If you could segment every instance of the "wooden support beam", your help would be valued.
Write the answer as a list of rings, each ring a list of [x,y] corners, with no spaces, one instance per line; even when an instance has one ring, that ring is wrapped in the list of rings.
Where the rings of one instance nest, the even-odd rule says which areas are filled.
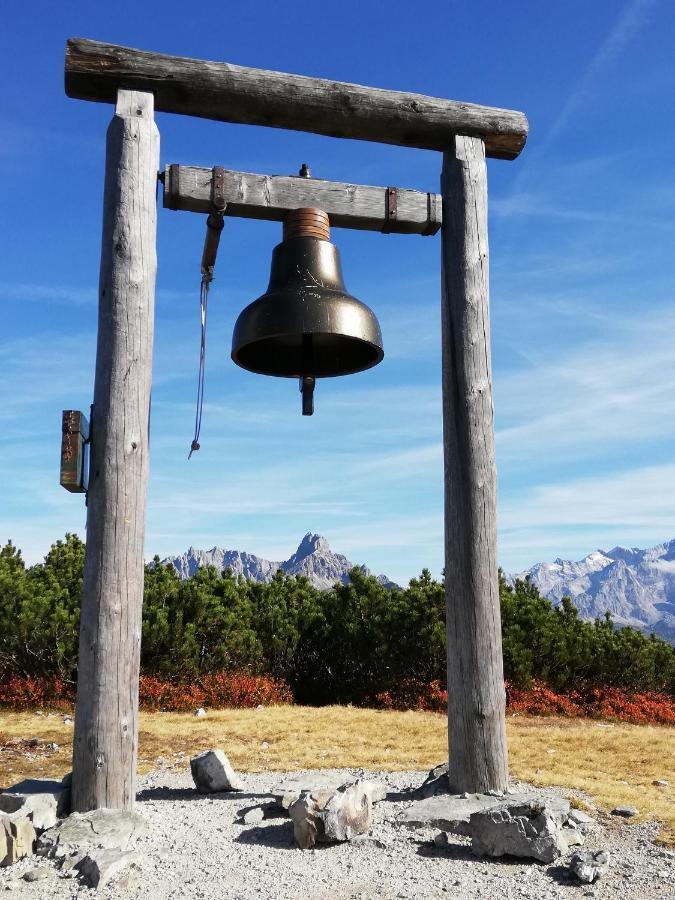
[[[81,613],[76,711],[73,756],[72,811],[84,811],[102,807],[131,809],[134,803],[138,729],[138,689],[144,569],[144,547],[156,261],[156,175],[159,162],[159,135],[154,122],[152,94],[120,89],[107,138],[95,386],[91,422],[91,451],[85,563]]]
[[[65,87],[69,97],[115,103],[117,88],[124,87],[155,93],[155,110],[231,122],[284,128],[333,136],[435,150],[447,149],[456,133],[477,136],[484,140],[487,156],[512,160],[521,152],[527,137],[528,121],[522,112],[408,93],[239,66],[221,62],[204,61],[138,50],[74,37],[66,42]]]
[[[445,152],[442,179],[443,210],[442,249],[442,369],[445,477],[445,565],[448,674],[449,776],[452,791],[482,792],[507,788],[507,750],[505,728],[505,704],[496,546],[496,477],[490,349],[487,213],[487,173],[483,143],[479,138],[458,136],[452,151]]]
[[[435,234],[441,226],[442,208],[440,195],[395,188],[395,205],[387,198],[391,188],[357,185],[301,177],[261,175],[225,170],[222,174],[222,197],[226,205],[225,215],[263,220],[281,221],[289,210],[304,207],[317,207],[327,212],[333,227],[412,234]],[[169,164],[164,174],[164,207],[208,214],[212,209],[212,169]]]

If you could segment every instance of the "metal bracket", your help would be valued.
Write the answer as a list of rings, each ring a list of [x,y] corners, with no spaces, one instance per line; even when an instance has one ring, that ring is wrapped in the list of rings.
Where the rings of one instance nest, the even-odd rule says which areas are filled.
[[[427,193],[427,224],[425,228],[421,233],[424,236],[431,236],[436,234],[441,225],[441,216],[439,216],[439,196],[434,193]]]
[[[226,205],[225,196],[225,171],[223,167],[219,166],[214,166],[212,170],[211,193],[211,203],[214,211],[222,213],[225,209]]]
[[[176,210],[180,209],[177,202],[180,195],[180,189],[179,178],[180,180],[179,164],[172,164],[167,167],[169,176],[168,179],[168,186],[166,183],[166,177],[163,181],[166,204],[169,209]]]
[[[201,274],[210,281],[213,275],[221,232],[224,226],[224,213],[227,206],[224,193],[225,187],[224,167],[216,166],[212,170],[211,193],[211,203],[212,209],[207,218],[207,227],[201,265]]]
[[[382,228],[382,233],[390,233],[391,231],[390,223],[396,221],[397,217],[397,204],[398,196],[396,187],[387,187],[385,194],[385,222]]]

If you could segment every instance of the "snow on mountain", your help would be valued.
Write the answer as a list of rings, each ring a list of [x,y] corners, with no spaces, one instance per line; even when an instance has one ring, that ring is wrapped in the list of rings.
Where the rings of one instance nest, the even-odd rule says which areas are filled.
[[[540,563],[519,574],[515,578],[529,577],[542,594],[558,604],[563,596],[570,596],[583,619],[592,619],[609,611],[617,625],[630,625],[644,631],[654,632],[675,644],[675,539],[646,550],[618,547],[608,550],[597,550],[578,561],[557,559],[552,563]]]
[[[270,561],[248,553],[216,547],[205,551],[190,547],[183,555],[165,558],[162,562],[172,564],[182,580],[194,575],[198,568],[205,565],[213,565],[220,571],[229,568],[236,575],[260,582],[270,582],[279,568],[290,575],[299,575],[307,577],[311,584],[322,590],[329,589],[335,582],[348,583],[348,573],[355,565],[344,556],[333,552],[325,538],[317,534],[307,533],[289,559],[281,562]],[[378,580],[387,587],[395,586],[385,575],[379,575]],[[364,573],[370,574],[366,566],[359,566]]]

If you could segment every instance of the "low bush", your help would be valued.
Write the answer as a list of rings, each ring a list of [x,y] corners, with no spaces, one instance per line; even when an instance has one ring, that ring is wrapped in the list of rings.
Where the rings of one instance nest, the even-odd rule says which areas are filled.
[[[139,697],[140,707],[147,710],[182,711],[193,710],[201,706],[212,708],[250,708],[259,705],[277,705],[293,703],[291,689],[282,681],[270,677],[239,673],[219,672],[203,676],[191,682],[158,678],[141,674]],[[0,681],[0,706],[18,710],[47,708],[72,710],[75,700],[76,684],[55,679],[11,677]]]
[[[49,707],[53,709],[71,709],[75,700],[75,684],[58,679],[39,677],[22,677],[14,675],[0,680],[0,707],[4,707],[17,710],[29,709],[38,709],[42,707]]]
[[[639,724],[660,724],[675,725],[675,698],[666,694],[654,692],[632,692],[609,686],[583,685],[567,694],[556,693],[541,682],[534,682],[530,688],[524,689],[507,685],[507,707],[509,711],[535,715],[563,715],[569,717],[583,717],[614,720]]]
[[[529,688],[521,688],[506,682],[507,712],[543,716],[563,716],[573,718],[582,717],[613,720],[638,724],[658,724],[675,725],[675,698],[666,694],[654,692],[631,692],[612,687],[584,685],[567,693],[556,692],[542,682],[534,681]],[[399,688],[378,693],[373,700],[376,708],[401,710],[412,709],[435,712],[445,712],[447,705],[447,692],[440,681],[434,681],[424,684],[410,679],[401,683]]]
[[[401,710],[415,709],[421,711],[444,712],[447,708],[448,692],[439,680],[435,680],[425,684],[413,679],[405,679],[397,688],[381,692],[375,695],[374,704],[377,708]]]
[[[658,724],[675,725],[675,697],[655,692],[632,692],[609,686],[582,685],[567,693],[556,692],[542,682],[535,681],[529,688],[522,688],[506,682],[507,710],[511,713],[546,716],[586,717],[640,724]],[[261,704],[266,706],[292,704],[294,700],[292,690],[284,681],[267,676],[244,673],[219,672],[202,676],[190,682],[144,675],[140,679],[140,707],[145,710],[162,711],[191,711],[202,706],[212,709],[225,708],[253,708]],[[71,682],[54,679],[10,677],[0,680],[0,706],[17,710],[46,708],[71,710],[75,700],[75,685]],[[448,692],[439,680],[424,682],[414,679],[404,679],[397,688],[380,692],[363,705],[392,710],[416,710],[443,713],[447,707]]]
[[[292,703],[293,699],[290,689],[284,682],[264,675],[253,675],[245,673],[219,672],[202,676],[194,682],[186,683],[142,675],[140,679],[140,705],[142,709],[176,711],[192,710],[202,706],[214,709],[221,708],[253,708],[259,705],[279,705]]]

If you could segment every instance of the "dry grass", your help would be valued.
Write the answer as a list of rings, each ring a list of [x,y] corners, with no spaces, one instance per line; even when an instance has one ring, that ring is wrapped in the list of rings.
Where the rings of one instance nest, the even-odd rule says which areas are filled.
[[[155,767],[158,756],[178,767],[187,764],[177,757],[182,752],[187,756],[211,746],[223,746],[235,767],[245,771],[282,771],[297,768],[362,767],[377,770],[429,769],[446,756],[445,716],[430,713],[377,711],[345,707],[312,708],[287,706],[252,710],[212,710],[204,720],[182,713],[141,713],[139,770],[144,773]],[[558,786],[586,791],[600,808],[610,809],[619,804],[629,804],[664,823],[664,840],[675,843],[675,729],[669,727],[598,723],[587,720],[519,716],[508,720],[511,775],[541,786]],[[35,758],[27,758],[25,753],[0,752],[0,786],[6,786],[26,776],[62,775],[69,769],[73,726],[63,724],[61,715],[49,719],[26,713],[0,712],[0,746],[15,738],[36,738],[61,745],[58,751],[50,754],[29,750]],[[664,789],[652,786],[653,779],[666,779],[670,785]]]

